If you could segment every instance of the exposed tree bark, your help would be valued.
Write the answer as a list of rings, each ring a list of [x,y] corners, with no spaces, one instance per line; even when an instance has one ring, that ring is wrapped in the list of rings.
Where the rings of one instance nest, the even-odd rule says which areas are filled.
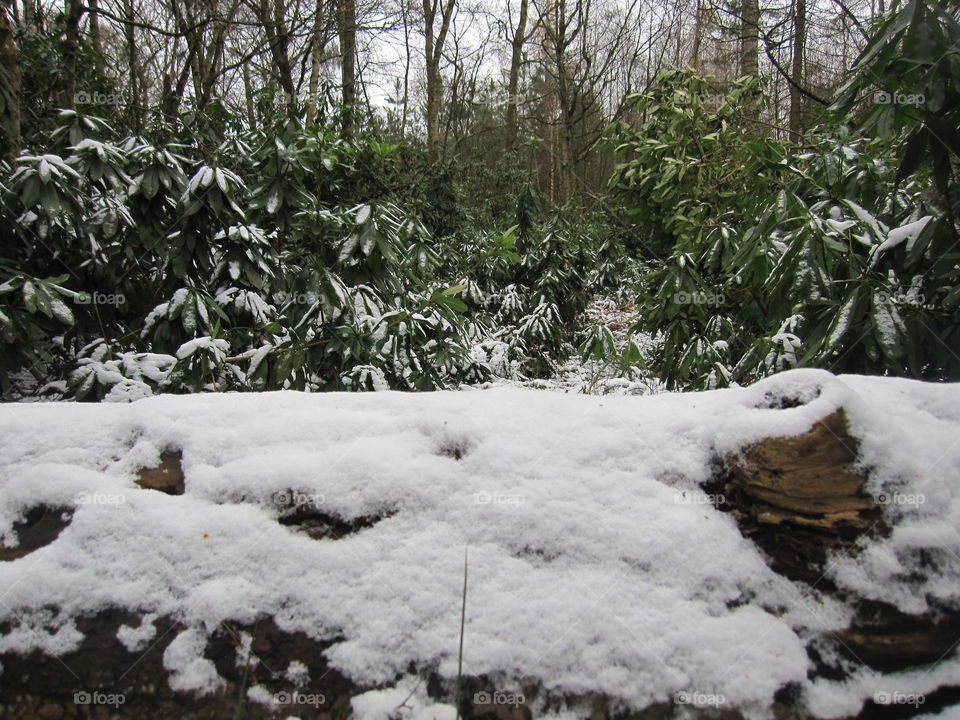
[[[65,41],[63,55],[64,87],[62,103],[65,108],[73,109],[76,105],[77,85],[77,65],[79,53],[80,24],[84,11],[84,5],[82,0],[66,0],[65,13]]]
[[[526,29],[528,14],[529,0],[521,0],[518,22],[514,30],[511,42],[511,58],[508,85],[508,101],[506,115],[506,120],[508,135],[508,147],[515,148],[519,131],[518,113],[519,97],[519,84],[523,55],[523,49],[526,38]]]
[[[293,80],[293,75],[289,52],[291,37],[285,18],[286,7],[283,0],[274,0],[273,7],[273,17],[276,42],[271,42],[271,49],[281,86],[288,97],[288,101],[291,106],[295,103],[295,88]]]
[[[799,135],[802,131],[802,124],[803,96],[799,89],[804,85],[804,71],[806,28],[806,0],[794,0],[794,33],[792,59],[790,94],[789,129],[795,135]]]
[[[794,437],[771,437],[744,449],[736,458],[728,459],[729,481],[722,489],[724,500],[737,518],[741,531],[765,551],[771,568],[789,579],[804,582],[828,594],[836,590],[827,574],[831,554],[855,555],[859,538],[864,535],[883,535],[890,532],[884,521],[880,505],[866,491],[867,478],[857,463],[858,439],[851,435],[845,413],[842,409],[818,420],[807,433]],[[876,670],[891,671],[938,662],[953,649],[960,626],[960,612],[945,608],[922,615],[909,615],[882,601],[856,600],[854,617],[849,627],[833,636],[840,640],[840,650]]]
[[[88,17],[90,42],[95,54],[95,62],[99,65],[101,61],[103,51],[99,19],[98,0],[88,0]]]
[[[13,36],[13,27],[5,5],[0,5],[0,158],[12,161],[19,151],[21,144],[21,129],[20,118],[21,102],[20,98],[21,84],[21,76],[19,52]]]
[[[282,0],[260,0],[254,6],[257,19],[264,31],[268,46],[271,60],[271,67],[274,78],[285,96],[286,104],[291,107],[295,102],[295,89],[289,52],[291,37],[284,18],[284,4]]]
[[[741,12],[740,41],[740,57],[739,70],[741,76],[757,76],[759,72],[759,60],[758,56],[759,40],[759,25],[760,13],[758,0],[743,0]]]
[[[242,68],[242,72],[244,84],[244,91],[245,107],[247,115],[248,125],[253,129],[256,125],[256,119],[253,96],[253,86],[249,63],[245,63]]]
[[[412,56],[410,38],[410,24],[408,20],[408,14],[409,10],[406,2],[402,1],[400,6],[401,8],[401,18],[404,34],[404,47],[405,51],[404,66],[404,71],[402,85],[402,106],[401,129],[401,137],[406,138],[409,113],[410,83],[410,77],[412,61]]]
[[[139,54],[135,34],[136,29],[133,24],[135,17],[132,0],[126,0],[123,7],[124,14],[129,23],[124,25],[124,37],[125,47],[130,76],[130,90],[128,110],[131,118],[131,124],[135,132],[139,135],[142,125],[142,115],[141,108],[143,104],[143,90],[140,75],[140,67]]]
[[[308,84],[308,93],[306,113],[306,125],[312,125],[315,120],[317,112],[320,70],[323,60],[324,49],[326,44],[326,30],[322,22],[324,6],[324,0],[316,0],[315,13],[311,39],[310,62],[310,74]]]
[[[575,113],[576,95],[579,91],[574,85],[567,59],[568,50],[585,28],[582,21],[585,12],[583,2],[577,0],[572,15],[568,15],[566,0],[553,0],[541,14],[541,22],[545,30],[546,52],[550,65],[549,69],[556,106],[556,115],[552,121],[555,125],[553,157],[555,167],[553,171],[552,200],[560,203],[570,196],[573,167],[575,127],[576,121]]]
[[[441,158],[441,141],[439,119],[443,88],[442,84],[441,67],[443,52],[456,0],[423,0],[424,30],[424,43],[427,87],[426,110],[427,145],[429,156],[433,161]],[[437,24],[438,19],[440,24],[438,29]]]
[[[342,102],[346,111],[342,130],[348,137],[352,134],[356,101],[356,7],[355,0],[339,0],[338,15],[338,32],[340,39],[341,63]]]
[[[697,0],[693,38],[692,40],[689,65],[695,70],[700,71],[702,68],[702,62],[700,57],[706,10],[704,6],[704,0]]]
[[[232,4],[227,8],[227,12],[222,21],[212,25],[211,36],[208,55],[209,61],[203,69],[204,74],[202,79],[203,93],[202,104],[206,105],[212,97],[217,85],[218,79],[222,70],[226,43],[226,38],[230,23],[235,18],[240,5],[240,0],[233,0]]]
[[[35,27],[37,20],[37,11],[36,0],[23,0],[23,17],[24,25],[29,28]]]
[[[168,56],[169,70],[164,70],[161,100],[161,105],[163,116],[168,122],[172,121],[178,112],[180,103],[185,93],[187,84],[195,66],[194,57],[198,51],[199,45],[194,34],[195,28],[186,24],[179,0],[171,0],[170,7],[175,19],[175,27],[183,32],[182,37],[186,40],[187,50],[187,55],[179,69],[172,62],[179,52],[179,44],[180,36],[176,38],[174,45],[169,51]]]

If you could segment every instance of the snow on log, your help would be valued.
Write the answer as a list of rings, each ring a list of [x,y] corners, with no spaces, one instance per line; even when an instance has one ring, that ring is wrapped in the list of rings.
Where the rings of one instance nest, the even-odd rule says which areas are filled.
[[[128,404],[4,405],[0,414],[0,718],[455,718],[457,697],[464,718],[874,718],[930,715],[960,701],[960,499],[960,386],[791,370],[745,389],[615,399],[511,389],[414,394],[222,394],[154,397]],[[465,554],[469,550],[462,688],[456,688]]]

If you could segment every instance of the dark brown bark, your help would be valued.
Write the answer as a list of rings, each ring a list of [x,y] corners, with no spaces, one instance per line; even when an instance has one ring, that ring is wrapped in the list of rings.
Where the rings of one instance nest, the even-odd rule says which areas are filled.
[[[353,116],[356,105],[356,9],[355,0],[339,0],[338,15],[338,32],[340,40],[341,58],[341,69],[342,103],[346,111],[343,127],[344,134],[348,136],[352,134],[353,124]]]
[[[759,45],[759,23],[760,13],[758,0],[743,0],[741,12],[740,45],[740,76],[757,76],[759,71],[758,49]]]
[[[433,161],[441,157],[441,141],[439,119],[443,87],[442,88],[441,66],[442,56],[456,0],[423,0],[427,92],[426,111],[427,141],[428,152]],[[437,24],[438,19],[440,24],[438,29]]]
[[[271,40],[270,46],[279,82],[283,91],[287,94],[289,101],[293,103],[295,90],[293,79],[292,67],[289,55],[289,49],[291,38],[285,19],[285,6],[283,0],[274,0],[273,7],[273,24],[274,36]]]
[[[690,66],[694,69],[699,71],[702,67],[702,62],[700,57],[706,10],[704,6],[703,0],[698,0],[696,7],[694,31],[691,48],[690,57]]]
[[[98,0],[88,0],[88,13],[89,33],[91,46],[94,51],[98,65],[102,56],[102,44],[100,27],[99,22],[99,11]]]
[[[310,74],[308,84],[308,93],[306,115],[306,124],[311,125],[315,120],[317,111],[320,71],[324,59],[324,51],[327,40],[327,33],[328,29],[323,22],[324,0],[316,0],[315,11],[311,42],[310,63]]]
[[[508,133],[508,144],[511,148],[515,147],[519,131],[518,113],[519,95],[519,84],[523,53],[523,48],[526,38],[526,28],[528,13],[529,0],[521,0],[518,21],[514,31],[511,43],[511,58],[508,88],[508,101],[506,115],[506,121]]]
[[[793,134],[798,135],[802,132],[802,124],[803,96],[800,90],[804,83],[804,67],[806,28],[806,0],[794,0],[794,35],[791,73],[790,96],[789,129]]]
[[[9,161],[13,159],[20,150],[21,142],[20,109],[21,76],[19,52],[13,36],[13,27],[5,6],[0,6],[0,157]]]
[[[819,419],[807,433],[794,437],[772,437],[744,449],[736,458],[728,459],[729,480],[722,488],[725,501],[736,517],[742,532],[763,550],[772,569],[790,579],[808,584],[822,592],[833,593],[837,590],[827,576],[830,556],[855,555],[860,537],[890,533],[879,504],[865,491],[867,477],[857,464],[859,440],[851,434],[843,409]],[[886,603],[854,598],[855,617],[847,629],[833,636],[840,640],[840,652],[877,670],[890,671],[937,662],[950,652],[960,631],[960,613],[945,607],[923,616],[909,615]]]
[[[80,24],[84,11],[84,5],[82,0],[66,0],[65,31],[65,41],[63,55],[64,86],[62,103],[65,108],[74,109],[76,105],[77,87],[77,66],[79,54],[80,36]]]

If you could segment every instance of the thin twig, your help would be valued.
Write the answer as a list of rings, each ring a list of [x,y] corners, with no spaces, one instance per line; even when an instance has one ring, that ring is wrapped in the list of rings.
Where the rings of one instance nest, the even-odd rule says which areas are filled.
[[[456,693],[456,702],[457,720],[460,720],[461,714],[462,686],[462,668],[465,620],[465,613],[467,593],[468,553],[468,548],[465,546],[464,567],[464,580],[462,598],[461,620],[459,646],[457,686]]]

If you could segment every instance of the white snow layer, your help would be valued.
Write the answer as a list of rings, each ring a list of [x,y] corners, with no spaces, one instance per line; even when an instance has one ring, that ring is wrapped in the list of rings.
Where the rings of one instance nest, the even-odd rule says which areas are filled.
[[[808,681],[807,640],[846,628],[852,612],[839,602],[775,574],[728,514],[715,510],[699,485],[711,477],[711,462],[765,436],[801,434],[839,406],[845,409],[871,479],[868,491],[886,499],[884,511],[896,525],[889,539],[861,539],[859,555],[831,557],[826,571],[839,587],[920,613],[932,602],[960,606],[960,386],[793,370],[747,388],[643,397],[595,397],[503,388],[472,392],[344,394],[264,393],[150,397],[130,404],[9,404],[0,406],[0,541],[15,544],[13,524],[38,505],[74,509],[72,522],[53,543],[13,562],[0,563],[0,621],[17,620],[0,642],[0,651],[67,653],[83,640],[72,618],[114,606],[149,615],[142,628],[122,630],[124,643],[137,647],[151,635],[153,617],[174,616],[189,628],[165,650],[174,688],[206,693],[221,684],[214,667],[201,656],[206,637],[223,619],[246,623],[270,613],[281,628],[324,639],[346,637],[327,652],[330,663],[372,693],[356,700],[355,711],[365,716],[409,693],[414,679],[404,677],[410,663],[456,677],[464,551],[470,549],[463,672],[501,677],[504,692],[533,679],[553,693],[606,693],[638,708],[679,696],[718,698],[754,717],[766,717],[776,689],[797,682],[808,708],[824,716],[847,714],[883,687],[882,676],[861,667],[848,682]],[[341,519],[384,515],[375,525],[339,540],[314,540],[276,521],[292,503],[307,503]],[[134,472],[170,448],[182,449],[187,492],[177,497],[135,487]],[[898,676],[898,692],[927,692],[932,674]],[[808,403],[791,409],[769,409],[778,395],[800,398]],[[945,657],[934,674],[958,676],[960,661]],[[921,547],[936,569],[918,573]]]

